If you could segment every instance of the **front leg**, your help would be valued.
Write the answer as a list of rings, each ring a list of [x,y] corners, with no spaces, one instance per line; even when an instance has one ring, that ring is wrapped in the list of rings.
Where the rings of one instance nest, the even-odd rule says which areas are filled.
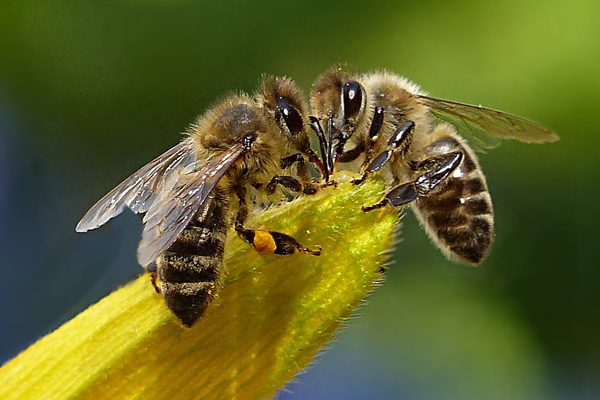
[[[415,125],[413,121],[408,121],[400,126],[394,134],[389,140],[387,144],[386,149],[382,152],[372,161],[368,165],[365,169],[361,178],[353,181],[353,184],[360,184],[371,174],[382,168],[391,158],[394,153],[399,152],[401,154],[405,154],[412,140]]]
[[[264,189],[265,193],[269,195],[274,193],[278,185],[280,185],[297,193],[302,193],[308,195],[316,194],[322,186],[310,178],[304,156],[300,153],[296,153],[282,159],[281,160],[281,168],[284,169],[288,168],[295,164],[297,165],[297,171],[298,177],[294,177],[287,175],[278,175],[274,176]],[[336,184],[333,182],[326,181],[325,186]],[[317,157],[312,151],[312,157]]]
[[[352,134],[338,136],[336,145],[330,144],[333,162],[349,163],[355,160],[364,153],[366,155],[365,160],[365,164],[371,157],[371,150],[379,135],[383,126],[384,118],[384,108],[381,106],[376,106],[374,112],[369,130],[368,137],[361,138],[354,148],[346,151],[344,148],[348,140],[350,139],[355,128],[350,126],[348,129]]]
[[[300,178],[305,179],[309,179],[309,175],[308,170],[304,156],[300,153],[296,153],[281,159],[280,165],[282,169],[286,169],[290,167],[295,164],[297,165],[297,173]]]

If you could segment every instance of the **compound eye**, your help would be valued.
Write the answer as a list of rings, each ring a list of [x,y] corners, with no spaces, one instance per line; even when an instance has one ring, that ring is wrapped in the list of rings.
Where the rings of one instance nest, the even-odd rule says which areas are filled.
[[[343,95],[344,117],[346,120],[357,116],[362,106],[363,95],[361,85],[356,81],[347,81],[343,86]]]
[[[294,105],[289,102],[289,100],[283,97],[279,97],[276,102],[276,116],[279,121],[283,120],[289,131],[294,135],[299,133],[304,130],[304,123],[300,113]]]

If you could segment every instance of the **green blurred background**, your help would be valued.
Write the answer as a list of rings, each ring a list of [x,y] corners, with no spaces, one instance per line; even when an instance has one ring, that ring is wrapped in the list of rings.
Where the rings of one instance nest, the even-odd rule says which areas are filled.
[[[562,137],[559,143],[542,146],[508,142],[480,157],[495,202],[497,237],[488,259],[477,269],[448,263],[429,241],[411,214],[405,218],[387,280],[328,350],[278,399],[600,399],[600,263],[598,234],[600,74],[600,4],[597,0],[559,1],[437,1],[373,2],[132,0],[75,2],[22,0],[1,2],[0,14],[0,362],[10,359],[36,339],[141,272],[134,255],[142,225],[130,212],[88,235],[76,235],[73,227],[91,204],[140,166],[176,143],[184,127],[218,98],[234,90],[254,91],[262,73],[292,76],[308,94],[312,80],[332,65],[344,62],[358,71],[388,69],[411,78],[434,96],[492,107],[525,116],[552,128]]]

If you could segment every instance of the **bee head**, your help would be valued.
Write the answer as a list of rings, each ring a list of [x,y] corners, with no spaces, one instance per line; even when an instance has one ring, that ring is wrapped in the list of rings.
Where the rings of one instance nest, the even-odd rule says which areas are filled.
[[[365,114],[367,96],[364,87],[356,80],[352,79],[348,73],[341,68],[333,68],[318,78],[313,88],[311,95],[311,107],[317,118],[329,129],[333,129],[332,134],[334,138],[342,138],[346,139],[350,137],[359,123],[363,118]]]
[[[262,81],[261,92],[256,96],[261,105],[265,110],[268,118],[272,118],[283,135],[285,140],[290,143],[294,149],[304,152],[309,149],[309,138],[306,121],[307,121],[307,109],[302,95],[294,82],[289,78],[264,77]]]

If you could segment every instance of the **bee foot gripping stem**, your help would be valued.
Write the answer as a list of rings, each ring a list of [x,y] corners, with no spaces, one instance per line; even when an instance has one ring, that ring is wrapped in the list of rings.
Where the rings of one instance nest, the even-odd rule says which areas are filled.
[[[421,163],[422,166],[428,166],[432,167],[414,181],[399,185],[393,188],[388,192],[383,200],[375,205],[362,207],[363,212],[366,212],[383,207],[388,204],[394,207],[400,207],[414,201],[420,197],[425,196],[431,192],[450,176],[460,164],[463,158],[463,152],[457,151],[428,159]]]
[[[149,264],[146,267],[147,272],[150,274],[151,283],[157,294],[161,293],[160,289],[157,284],[158,273],[156,263],[154,261]]]
[[[259,230],[246,229],[240,224],[236,224],[235,229],[239,236],[245,241],[252,245],[260,254],[267,255],[273,254],[282,255],[290,255],[299,251],[305,253],[317,256],[321,254],[321,249],[312,250],[302,245],[289,235],[280,232]]]

